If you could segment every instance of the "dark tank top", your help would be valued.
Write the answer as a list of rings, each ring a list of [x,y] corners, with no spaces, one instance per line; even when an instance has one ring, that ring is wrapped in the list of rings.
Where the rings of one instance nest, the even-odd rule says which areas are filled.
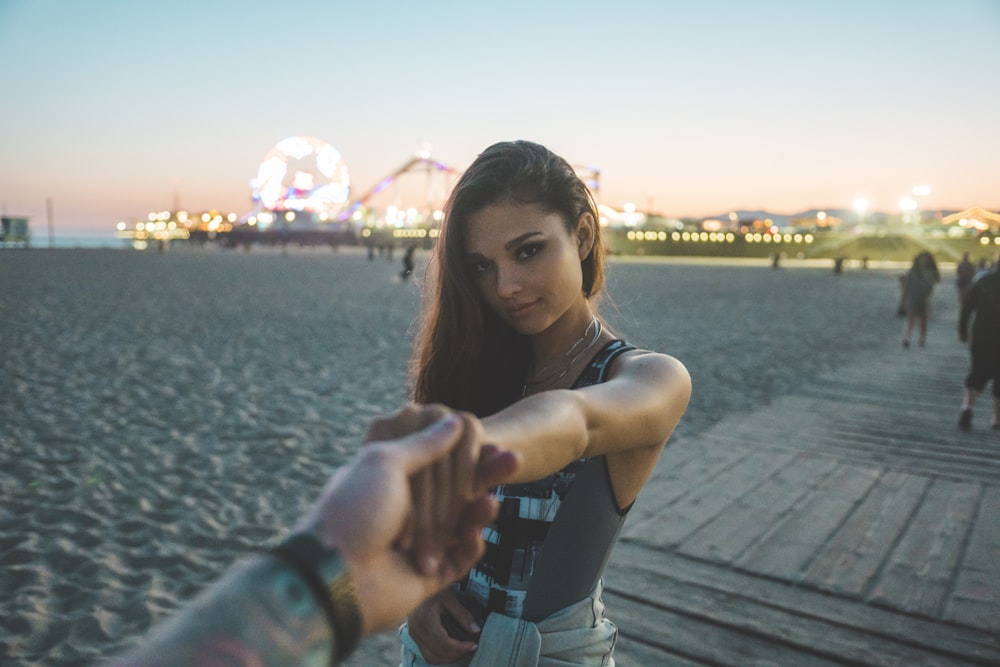
[[[471,572],[461,587],[464,594],[492,612],[536,622],[567,606],[584,598],[592,591],[603,572],[629,508],[618,510],[609,475],[606,457],[602,455],[575,461],[553,475],[531,483],[502,485],[495,491],[502,504],[498,519],[482,531],[487,547],[484,557]],[[614,340],[598,351],[571,387],[576,389],[604,382],[616,357],[635,348],[620,340]]]

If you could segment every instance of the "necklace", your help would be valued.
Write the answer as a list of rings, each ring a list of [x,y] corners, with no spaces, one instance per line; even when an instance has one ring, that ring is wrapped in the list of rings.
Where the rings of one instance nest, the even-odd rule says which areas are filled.
[[[601,323],[595,316],[588,325],[583,334],[564,354],[563,358],[568,360],[550,373],[537,380],[526,380],[522,388],[522,397],[526,396],[529,387],[536,388],[548,386],[563,378],[582,356],[595,345],[601,334],[602,330]],[[579,348],[590,336],[590,340],[581,348]],[[593,334],[588,333],[593,329]]]

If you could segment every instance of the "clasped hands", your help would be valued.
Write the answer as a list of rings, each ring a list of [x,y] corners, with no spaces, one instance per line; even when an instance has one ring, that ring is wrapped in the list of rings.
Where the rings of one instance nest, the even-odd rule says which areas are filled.
[[[314,531],[330,546],[339,549],[348,564],[362,611],[365,634],[393,626],[418,604],[464,574],[484,552],[480,529],[495,518],[499,505],[488,491],[515,473],[521,460],[514,454],[482,442],[483,432],[479,420],[469,414],[454,412],[442,406],[409,404],[391,416],[375,419],[369,427],[365,445],[351,464],[342,468],[331,478],[317,506],[306,516],[302,529]]]

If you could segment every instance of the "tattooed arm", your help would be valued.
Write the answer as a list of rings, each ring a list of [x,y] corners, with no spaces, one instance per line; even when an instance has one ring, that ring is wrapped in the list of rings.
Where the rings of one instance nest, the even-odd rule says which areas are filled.
[[[196,599],[181,613],[170,619],[134,652],[115,661],[112,665],[192,665],[244,665],[248,666],[313,664],[328,665],[335,649],[331,629],[317,600],[294,572],[279,560],[263,556],[251,559],[236,566],[222,579]]]
[[[321,499],[300,525],[300,531],[312,535],[327,549],[340,552],[359,611],[362,634],[383,630],[401,621],[411,609],[469,569],[484,548],[478,531],[495,516],[497,505],[487,490],[512,475],[521,461],[515,455],[479,443],[478,433],[462,415],[451,415],[409,435],[366,445],[351,464],[339,470],[329,482]],[[285,560],[263,555],[242,562],[130,653],[114,661],[112,665],[240,665],[253,666],[307,664],[326,665],[338,653],[334,634],[318,595]],[[412,505],[411,479],[429,471],[448,483],[440,485],[434,516],[454,519],[426,522],[427,511]],[[413,540],[413,530],[435,537],[437,546],[431,558],[413,546],[428,540]],[[409,406],[392,418],[408,422],[428,408]],[[336,572],[322,572],[328,583]]]

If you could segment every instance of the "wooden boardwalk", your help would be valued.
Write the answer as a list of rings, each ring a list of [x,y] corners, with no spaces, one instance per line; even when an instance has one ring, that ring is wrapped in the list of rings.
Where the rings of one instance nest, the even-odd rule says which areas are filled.
[[[632,513],[606,572],[606,604],[622,633],[615,656],[619,666],[720,665],[1000,665],[1000,431],[989,430],[989,395],[981,396],[972,432],[962,433],[955,426],[968,353],[944,322],[934,328],[927,348],[898,349],[877,358],[865,358],[816,379],[805,391],[781,398],[754,413],[732,415],[696,437],[669,446]],[[372,638],[352,660],[351,665],[397,664],[395,638],[390,634]]]
[[[859,361],[815,380],[800,394],[783,397],[753,414],[733,415],[691,441],[668,448],[635,509],[606,574],[606,604],[623,633],[616,655],[619,665],[1000,665],[1000,432],[990,429],[990,395],[981,396],[971,433],[957,430],[958,408],[968,355],[950,328],[938,327],[925,350],[917,347]]]

